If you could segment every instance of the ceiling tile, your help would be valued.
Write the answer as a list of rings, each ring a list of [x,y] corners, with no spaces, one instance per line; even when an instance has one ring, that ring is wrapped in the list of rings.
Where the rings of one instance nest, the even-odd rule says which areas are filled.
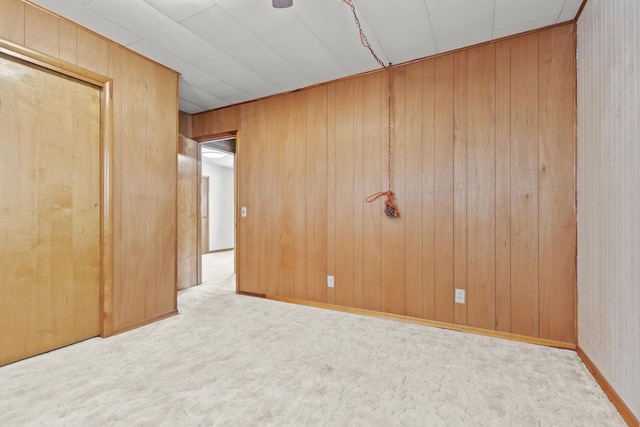
[[[182,0],[178,1],[172,0],[142,0],[176,22],[180,22],[195,15],[204,11],[218,3],[214,0]]]
[[[113,22],[121,24],[127,27],[136,29],[136,33],[160,46],[171,51],[177,56],[186,60],[193,60],[202,56],[215,53],[217,49],[141,0],[94,0],[86,6],[93,11],[100,14]]]
[[[495,14],[493,36],[500,37],[529,30],[534,28],[538,28],[556,23],[563,7],[564,1],[552,0],[538,0],[534,2],[527,0],[496,0],[495,7]]]
[[[183,80],[195,87],[201,87],[211,85],[220,81],[220,79],[208,72],[202,70],[191,63],[177,57],[170,52],[148,40],[142,40],[128,46],[130,48],[141,54],[158,62],[180,73]]]
[[[197,105],[207,106],[208,105],[226,105],[225,101],[206,92],[200,89],[193,87],[186,83],[181,82],[180,87],[180,97],[184,98]]]
[[[330,52],[303,22],[299,21],[291,25],[280,29],[269,34],[264,37],[265,42],[274,50],[280,54],[284,59],[306,77],[315,82],[325,82],[346,75],[346,71]]]
[[[257,70],[270,67],[282,62],[282,58],[219,6],[214,6],[206,11],[186,20],[182,24],[191,31],[218,48],[242,64],[251,69]]]
[[[205,106],[200,106],[186,100],[182,98],[179,98],[179,110],[183,111],[190,114],[195,114],[209,109],[209,107]]]
[[[254,95],[257,98],[272,94],[276,92],[277,88],[260,77],[257,73],[250,70],[230,57],[225,52],[217,52],[219,53],[197,60],[193,63],[200,68],[209,72],[216,76],[221,80],[246,93]]]
[[[302,0],[296,1],[295,7],[278,9],[272,7],[270,0],[217,0],[218,5],[249,31],[258,36],[264,35],[289,25],[298,20],[297,11],[304,3],[311,2],[317,2],[317,0]]]
[[[490,40],[492,36],[493,20],[494,13],[493,8],[494,0],[484,0],[466,1],[458,0],[445,3],[450,6],[455,3],[456,8],[442,8],[442,3],[438,0],[427,0],[432,25],[438,52],[444,52]],[[432,7],[435,3],[438,7]],[[432,11],[437,10],[438,14]]]
[[[400,63],[406,61],[431,55],[437,52],[424,0],[413,0],[373,2],[362,0],[357,3],[362,10],[361,14],[371,29],[371,34],[375,34],[375,38],[382,47],[382,51],[376,52],[384,62]]]
[[[241,102],[247,100],[250,96],[225,82],[220,82],[206,87],[200,88],[205,92],[212,95],[228,104],[233,104]]]
[[[563,22],[575,19],[580,8],[582,4],[583,0],[565,0],[565,3],[559,18],[557,22]]]
[[[34,2],[65,17],[97,33],[118,43],[125,45],[136,42],[142,38],[140,35],[126,29],[120,25],[104,18],[98,14],[90,10],[83,6],[80,1],[38,0]],[[81,2],[86,3],[92,0],[86,0]]]
[[[284,62],[266,69],[260,70],[260,76],[267,81],[277,87],[279,91],[283,92],[298,89],[312,85],[314,82],[303,75],[289,63]]]

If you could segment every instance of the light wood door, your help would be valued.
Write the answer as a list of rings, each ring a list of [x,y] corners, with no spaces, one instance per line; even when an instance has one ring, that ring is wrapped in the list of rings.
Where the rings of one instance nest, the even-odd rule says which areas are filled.
[[[201,190],[200,204],[201,208],[201,235],[202,253],[204,254],[208,253],[210,249],[209,228],[209,177],[203,175],[200,188]]]
[[[24,358],[95,336],[100,333],[100,212],[101,192],[100,167],[101,109],[100,89],[56,73],[0,55],[0,365]]]

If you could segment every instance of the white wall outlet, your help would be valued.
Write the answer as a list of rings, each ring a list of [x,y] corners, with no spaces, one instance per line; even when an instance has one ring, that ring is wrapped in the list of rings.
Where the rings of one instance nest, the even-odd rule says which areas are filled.
[[[334,288],[335,284],[334,283],[334,276],[329,276],[331,275],[327,276],[327,286],[330,288]]]
[[[465,302],[465,290],[463,289],[455,289],[455,303],[464,304]]]
[[[245,207],[241,207],[241,215],[242,217],[246,217],[247,215],[247,208]]]

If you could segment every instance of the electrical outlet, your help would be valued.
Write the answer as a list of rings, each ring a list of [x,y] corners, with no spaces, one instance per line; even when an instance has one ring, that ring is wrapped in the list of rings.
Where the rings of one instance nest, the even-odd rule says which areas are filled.
[[[245,207],[241,207],[241,215],[242,217],[246,217],[247,215],[247,208]]]
[[[334,276],[327,276],[327,286],[330,288],[334,288],[335,284],[334,283]]]
[[[464,304],[465,302],[465,290],[463,289],[455,289],[455,303]]]

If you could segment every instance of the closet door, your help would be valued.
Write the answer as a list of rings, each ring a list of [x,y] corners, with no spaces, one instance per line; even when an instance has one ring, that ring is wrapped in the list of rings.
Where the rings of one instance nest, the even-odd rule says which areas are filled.
[[[100,89],[57,73],[0,54],[0,365],[14,361],[99,335],[100,331],[100,214],[101,210],[100,151]]]

